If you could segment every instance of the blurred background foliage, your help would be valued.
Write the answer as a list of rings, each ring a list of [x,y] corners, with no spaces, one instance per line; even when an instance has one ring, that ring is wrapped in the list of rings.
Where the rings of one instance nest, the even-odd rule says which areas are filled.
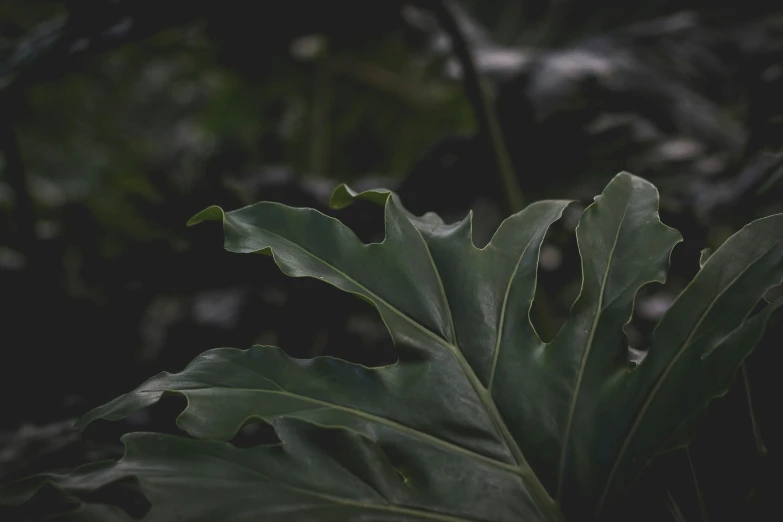
[[[370,306],[311,281],[284,279],[269,261],[221,252],[219,228],[186,229],[187,218],[211,203],[233,209],[262,199],[316,208],[345,220],[365,241],[382,237],[381,211],[368,205],[333,212],[326,205],[331,190],[342,181],[360,189],[382,186],[398,190],[405,204],[418,213],[433,210],[452,220],[474,210],[476,243],[484,244],[509,209],[480,109],[463,85],[465,64],[452,51],[452,37],[431,9],[440,3],[428,0],[294,0],[255,5],[244,1],[4,0],[0,5],[0,287],[3,299],[0,372],[0,480],[118,454],[115,434],[164,422],[169,417],[154,411],[79,439],[68,421],[161,370],[177,371],[196,354],[213,347],[276,343],[297,357],[330,354],[371,365],[393,361],[395,352]],[[714,248],[749,220],[783,210],[783,9],[757,0],[716,5],[705,0],[628,2],[617,0],[475,0],[445,3],[461,29],[503,131],[504,142],[526,200],[572,197],[580,200],[552,232],[542,252],[535,321],[545,338],[554,334],[578,292],[580,265],[573,232],[580,212],[617,172],[624,169],[652,180],[661,189],[663,221],[683,231],[687,243],[676,248],[668,284],[644,289],[627,335],[635,356],[642,357],[654,323],[697,268],[701,248]],[[762,520],[776,506],[783,433],[775,424],[780,398],[775,340],[782,330],[778,319],[727,398],[715,404],[691,451],[695,468],[683,467],[683,455],[671,455],[658,462],[630,504],[650,520]],[[756,425],[750,422],[746,383],[752,383]],[[692,476],[696,468],[706,507],[700,505]]]

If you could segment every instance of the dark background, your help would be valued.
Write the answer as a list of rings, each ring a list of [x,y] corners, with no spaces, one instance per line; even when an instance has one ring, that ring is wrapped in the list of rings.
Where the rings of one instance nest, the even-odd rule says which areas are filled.
[[[269,259],[224,253],[219,226],[185,227],[188,218],[211,203],[232,209],[263,199],[316,208],[345,220],[366,241],[382,238],[381,211],[366,204],[335,212],[326,205],[331,190],[342,181],[360,190],[380,186],[395,189],[413,212],[436,211],[449,220],[476,212],[476,242],[481,245],[510,210],[483,122],[450,41],[427,1],[373,0],[246,2],[3,0],[0,4],[0,327],[0,480],[118,455],[117,433],[160,426],[165,414],[141,414],[83,440],[69,428],[73,419],[162,370],[179,371],[193,356],[216,346],[278,345],[297,356],[331,354],[372,365],[395,360],[387,335],[369,304],[312,281],[283,278]],[[580,212],[616,173],[624,169],[651,180],[660,188],[662,221],[683,232],[667,285],[643,289],[628,336],[631,347],[643,351],[654,323],[697,269],[700,249],[717,246],[750,220],[783,210],[783,10],[768,2],[571,0],[449,2],[488,90],[525,200],[574,197],[581,201],[550,234],[542,254],[536,323],[545,336],[554,336],[579,288],[579,260],[572,231]],[[778,317],[727,397],[715,403],[691,450],[693,469],[681,451],[656,464],[629,503],[631,514],[672,521],[673,500],[687,520],[779,520],[778,494],[781,486],[780,388],[776,385],[782,320]],[[745,391],[750,382],[758,433],[769,452],[758,452]],[[696,472],[706,511],[699,504],[691,469]]]

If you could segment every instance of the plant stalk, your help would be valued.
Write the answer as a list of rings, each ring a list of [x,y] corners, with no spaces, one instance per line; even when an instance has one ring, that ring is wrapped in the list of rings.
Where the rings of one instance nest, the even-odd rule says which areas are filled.
[[[752,430],[757,450],[760,456],[767,456],[768,451],[762,439],[755,415],[752,399],[748,370],[745,362],[743,362],[741,367],[746,393],[748,407]]]
[[[503,137],[494,106],[487,92],[477,71],[474,60],[463,33],[451,9],[449,0],[437,0],[427,4],[436,16],[443,29],[449,34],[452,42],[452,50],[460,61],[467,96],[474,110],[480,133],[492,148],[506,198],[508,209],[512,214],[524,209],[524,197],[517,178]]]
[[[694,485],[698,500],[703,522],[709,522],[709,518],[708,514],[701,490],[699,484],[692,459],[689,447],[686,447],[685,450],[691,473]]]

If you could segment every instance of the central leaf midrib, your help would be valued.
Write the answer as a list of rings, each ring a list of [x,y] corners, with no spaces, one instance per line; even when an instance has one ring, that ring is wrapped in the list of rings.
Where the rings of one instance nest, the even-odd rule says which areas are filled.
[[[606,482],[599,502],[598,511],[600,512],[618,466],[626,451],[637,429],[649,406],[671,370],[691,343],[696,332],[714,306],[720,299],[735,283],[743,275],[762,258],[781,243],[783,239],[779,239],[747,265],[713,298],[709,305],[701,315],[695,326],[657,380],[653,388],[646,398],[635,419],[614,461]]]
[[[520,471],[518,466],[506,463],[486,456],[398,422],[372,413],[288,391],[278,383],[270,378],[263,378],[280,387],[280,390],[267,390],[255,388],[236,388],[220,387],[205,384],[202,388],[190,388],[179,393],[184,393],[196,390],[211,390],[220,389],[245,393],[252,393],[282,395],[323,407],[346,412],[369,421],[384,425],[404,433],[412,437],[422,439],[433,445],[449,451],[470,457],[520,476]],[[302,418],[295,412],[282,414],[273,417],[291,417]]]
[[[546,499],[551,499],[537,476],[532,470],[502,418],[491,396],[485,389],[468,363],[457,345],[449,342],[400,310],[361,283],[344,272],[300,245],[276,233],[253,224],[249,225],[272,235],[300,250],[342,276],[358,287],[423,333],[448,349],[454,354],[494,424],[499,430],[507,446],[517,463],[516,469],[518,474],[534,491],[533,498],[542,501]],[[435,274],[441,286],[441,291],[445,300],[445,293],[439,273],[436,268],[427,244],[419,230],[411,223],[412,227],[416,230],[427,252]],[[546,509],[541,505],[542,512],[548,516],[552,514],[552,505]],[[271,249],[273,258],[279,265],[277,257],[273,247]],[[446,299],[449,316],[452,329],[451,310]]]
[[[587,361],[593,345],[595,333],[603,311],[603,301],[610,270],[612,265],[613,257],[630,203],[630,195],[629,195],[622,214],[609,255],[601,283],[598,302],[586,345],[582,355],[569,409],[559,462],[557,494],[556,498],[558,502],[561,500],[565,469],[565,465],[576,407],[581,388],[581,384]]]
[[[559,511],[541,482],[530,466],[501,415],[490,392],[481,382],[459,347],[451,309],[442,279],[433,258],[428,244],[421,231],[412,225],[418,234],[427,253],[434,273],[437,280],[448,315],[449,323],[454,344],[446,343],[456,358],[490,417],[495,427],[500,433],[507,447],[517,463],[521,478],[531,489],[531,496],[542,514],[548,518],[555,517],[559,519]]]

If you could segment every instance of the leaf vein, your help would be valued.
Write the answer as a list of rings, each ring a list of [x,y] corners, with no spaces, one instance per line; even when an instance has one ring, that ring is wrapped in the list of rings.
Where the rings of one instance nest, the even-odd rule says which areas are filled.
[[[600,513],[621,460],[624,456],[635,433],[650,404],[670,372],[685,351],[691,344],[694,336],[703,322],[719,299],[754,265],[762,258],[779,245],[783,240],[779,239],[738,273],[715,297],[701,315],[693,329],[657,380],[655,385],[645,400],[635,418],[613,464],[603,489],[598,506],[598,513]]]
[[[561,451],[558,475],[558,483],[556,499],[560,502],[564,480],[566,460],[575,412],[586,364],[593,345],[595,333],[603,310],[602,306],[608,278],[620,233],[623,227],[630,201],[630,196],[625,205],[622,216],[619,222],[602,280],[595,314],[581,360],[574,389],[567,419]]]

